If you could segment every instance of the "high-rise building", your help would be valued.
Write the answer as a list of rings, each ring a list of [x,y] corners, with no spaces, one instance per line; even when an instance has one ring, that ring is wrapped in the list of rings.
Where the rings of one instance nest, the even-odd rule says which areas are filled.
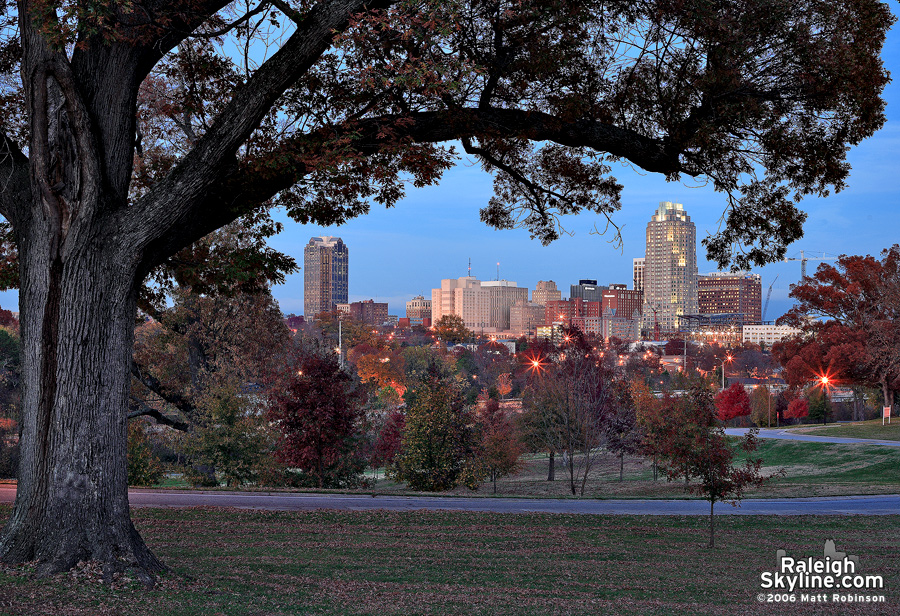
[[[611,314],[613,316],[630,320],[635,319],[635,314],[640,315],[643,305],[643,297],[640,291],[627,289],[626,285],[622,284],[610,284],[608,290],[604,291],[602,298],[602,313],[605,315]]]
[[[602,294],[607,288],[604,286],[598,286],[597,280],[581,279],[577,285],[570,285],[570,298],[574,299],[578,298],[582,299],[586,302],[597,302],[602,301]]]
[[[761,323],[761,275],[744,272],[715,272],[698,277],[698,299],[699,313],[707,315],[714,314],[735,314],[734,322],[742,325],[757,324]]]
[[[551,301],[557,301],[561,299],[561,292],[557,287],[555,282],[551,280],[552,281],[538,281],[536,287],[532,293],[532,302],[544,306]]]
[[[496,331],[510,330],[510,307],[519,302],[527,302],[528,296],[528,289],[524,287],[518,287],[516,282],[504,280],[481,282],[482,289],[487,289],[489,296],[489,326]]]
[[[651,329],[656,321],[663,332],[674,332],[678,326],[678,315],[698,315],[696,244],[696,228],[681,204],[662,201],[646,228],[646,252],[643,278],[644,318],[644,328]]]
[[[645,258],[643,257],[633,259],[633,289],[642,292],[644,287],[644,276]]]
[[[349,305],[349,314],[355,320],[369,325],[380,326],[384,324],[387,320],[388,314],[388,303],[383,303],[375,302],[371,299],[359,302],[354,302]]]
[[[312,237],[304,249],[304,313],[307,318],[312,318],[321,313],[333,310],[336,304],[348,304],[348,285],[349,255],[347,247],[339,237]]]
[[[510,307],[520,301],[526,302],[528,297],[528,288],[518,287],[516,282],[503,280],[482,282],[471,276],[456,279],[445,279],[441,281],[441,288],[432,290],[432,299],[431,303],[432,321],[436,323],[445,314],[455,314],[462,318],[467,328],[477,333],[502,331],[510,329]]]
[[[570,325],[574,323],[576,319],[583,318],[594,318],[599,319],[602,315],[602,301],[586,301],[580,298],[574,298],[566,300],[561,300],[549,302],[545,308],[545,325],[549,325],[555,322],[562,322]]]
[[[480,333],[489,328],[490,300],[487,289],[482,288],[482,282],[471,276],[467,276],[456,279],[442,279],[440,288],[432,289],[432,322],[437,323],[444,315],[453,314],[460,316],[468,329]]]
[[[543,326],[545,319],[545,306],[534,302],[518,302],[510,308],[510,329],[514,334],[530,336],[535,334],[538,327]]]
[[[406,317],[412,322],[416,322],[420,323],[426,318],[431,318],[432,308],[432,300],[419,295],[406,302]]]

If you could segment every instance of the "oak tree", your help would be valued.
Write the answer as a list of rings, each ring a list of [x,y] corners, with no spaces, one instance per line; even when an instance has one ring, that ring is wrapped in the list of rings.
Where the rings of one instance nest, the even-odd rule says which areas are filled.
[[[434,334],[437,338],[446,343],[460,343],[470,341],[474,338],[474,334],[465,325],[465,323],[461,317],[455,314],[446,314],[436,321],[433,327]]]
[[[610,165],[620,161],[673,180],[685,176],[704,179],[725,195],[725,225],[706,242],[712,259],[743,265],[777,259],[800,233],[804,217],[794,199],[841,189],[848,175],[846,149],[872,134],[884,121],[881,91],[888,79],[878,56],[892,18],[888,6],[873,0],[779,0],[756,2],[546,0],[441,2],[430,0],[266,0],[244,6],[217,0],[138,0],[123,3],[23,0],[2,17],[0,207],[18,262],[24,352],[22,457],[16,504],[0,539],[0,559],[9,562],[38,561],[41,573],[67,569],[80,560],[95,559],[113,569],[132,566],[141,575],[162,569],[129,521],[126,490],[125,427],[134,318],[141,283],[172,255],[241,216],[276,203],[301,223],[335,224],[366,212],[372,203],[391,205],[403,196],[405,180],[419,186],[435,182],[456,157],[451,139],[495,176],[495,195],[482,212],[482,220],[500,229],[521,225],[545,243],[559,236],[558,216],[586,210],[610,218],[619,207],[621,190]]]

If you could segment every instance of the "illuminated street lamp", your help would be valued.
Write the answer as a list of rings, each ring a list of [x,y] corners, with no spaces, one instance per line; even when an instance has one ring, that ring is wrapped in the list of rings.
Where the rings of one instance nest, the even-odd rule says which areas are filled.
[[[823,425],[827,425],[828,401],[828,389],[834,385],[834,381],[827,373],[822,375],[816,375],[818,378],[817,386],[822,388],[824,408],[823,413]]]
[[[727,362],[731,362],[733,358],[731,355],[727,355],[723,360],[722,365],[722,389],[726,388],[725,387],[725,363]]]

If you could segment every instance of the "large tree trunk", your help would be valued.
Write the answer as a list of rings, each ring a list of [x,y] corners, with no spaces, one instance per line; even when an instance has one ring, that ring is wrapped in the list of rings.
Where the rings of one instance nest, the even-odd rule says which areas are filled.
[[[42,574],[65,570],[82,560],[101,561],[108,576],[117,569],[133,568],[142,575],[165,569],[150,552],[131,523],[127,493],[126,414],[135,311],[134,274],[124,270],[127,259],[113,257],[110,249],[88,242],[65,254],[54,254],[52,237],[41,243],[32,236],[31,250],[22,253],[21,323],[24,346],[24,406],[18,491],[12,514],[0,540],[0,559],[6,562],[39,561]],[[33,236],[49,229],[39,223],[34,225]]]
[[[128,567],[149,583],[149,574],[165,568],[150,552],[131,522],[127,494],[126,423],[137,287],[142,275],[140,238],[128,233],[122,221],[132,158],[134,94],[128,83],[107,83],[108,90],[84,93],[65,57],[51,47],[26,19],[22,22],[24,49],[22,73],[32,129],[29,151],[31,205],[20,208],[12,221],[20,254],[20,317],[23,345],[23,411],[18,488],[13,511],[0,537],[0,560],[11,563],[37,561],[41,575],[69,569],[82,559],[101,562],[106,576]],[[108,114],[105,125],[89,112],[90,96],[98,97],[92,103],[126,111]],[[80,68],[100,74],[122,66],[101,62]]]

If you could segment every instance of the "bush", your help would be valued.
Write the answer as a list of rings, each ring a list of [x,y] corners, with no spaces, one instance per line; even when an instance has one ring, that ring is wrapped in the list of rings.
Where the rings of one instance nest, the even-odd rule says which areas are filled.
[[[12,442],[9,431],[0,429],[0,479],[15,479],[17,476],[19,460],[19,447],[18,442]]]
[[[128,425],[127,455],[128,485],[133,486],[151,486],[160,482],[163,475],[163,470],[159,460],[152,452],[150,441],[145,432],[144,424],[140,422],[133,422]]]

